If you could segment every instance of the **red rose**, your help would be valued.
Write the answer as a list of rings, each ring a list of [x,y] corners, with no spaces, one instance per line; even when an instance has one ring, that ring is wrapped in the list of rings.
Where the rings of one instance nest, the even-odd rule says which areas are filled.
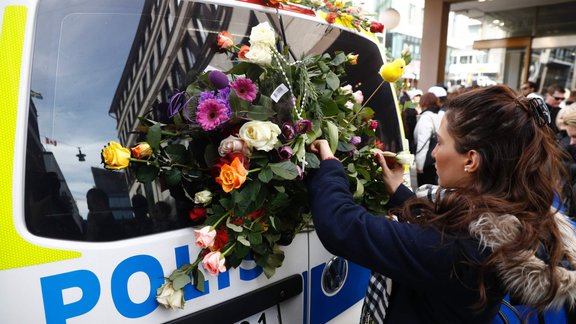
[[[384,25],[378,22],[372,22],[370,26],[370,31],[373,33],[382,33],[384,30]]]
[[[229,242],[229,238],[228,233],[225,226],[221,226],[216,232],[216,236],[213,245],[210,249],[212,251],[216,251],[220,250]]]
[[[200,221],[206,218],[206,209],[198,207],[196,207],[189,211],[189,214],[190,220],[195,221]]]
[[[259,209],[251,213],[245,215],[244,217],[249,219],[254,220],[258,219],[264,213],[264,209],[262,208]]]
[[[369,129],[373,130],[374,132],[377,129],[378,125],[378,121],[374,120],[371,120],[370,122]]]

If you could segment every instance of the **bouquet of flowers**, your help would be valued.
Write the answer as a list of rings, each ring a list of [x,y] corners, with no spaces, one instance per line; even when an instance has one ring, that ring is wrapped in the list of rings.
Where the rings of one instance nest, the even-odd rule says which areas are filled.
[[[189,213],[191,220],[198,225],[194,231],[196,245],[202,248],[195,261],[174,270],[157,293],[158,302],[168,307],[183,307],[182,288],[192,283],[203,292],[204,273],[216,276],[227,269],[238,267],[244,258],[251,257],[269,278],[282,263],[285,255],[278,245],[289,244],[297,233],[310,224],[307,191],[303,180],[311,170],[319,167],[320,162],[316,156],[306,151],[306,146],[319,137],[328,139],[332,150],[344,165],[350,179],[355,199],[374,213],[383,213],[388,197],[378,174],[378,166],[373,160],[373,150],[384,150],[383,144],[374,135],[379,123],[373,119],[374,111],[365,105],[363,93],[341,82],[346,66],[357,64],[359,55],[341,53],[316,55],[289,63],[287,48],[282,53],[276,49],[276,34],[266,22],[252,28],[249,45],[236,45],[227,31],[218,34],[218,45],[236,64],[227,72],[215,70],[204,72],[183,91],[175,93],[168,108],[172,123],[161,123],[145,116],[140,118],[147,140],[131,148],[112,142],[101,152],[105,168],[118,169],[130,166],[140,182],[158,181],[183,194],[179,197],[195,204]],[[402,163],[410,164],[413,158],[409,153],[391,154]]]

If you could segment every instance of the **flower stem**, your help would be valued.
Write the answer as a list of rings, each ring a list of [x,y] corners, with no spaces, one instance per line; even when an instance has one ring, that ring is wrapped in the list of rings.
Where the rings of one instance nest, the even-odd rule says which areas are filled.
[[[227,249],[222,254],[223,258],[224,257],[230,253],[233,249],[237,243],[237,241],[236,241]]]
[[[260,168],[256,168],[249,170],[248,169],[248,173],[250,173],[257,172],[262,170],[261,166]]]
[[[381,87],[384,84],[385,80],[382,80],[382,81],[378,86],[372,93],[367,100],[365,100],[358,112],[355,114],[351,120],[354,120],[360,113],[364,108],[366,105],[370,100],[376,93]]]
[[[231,210],[229,210],[219,218],[215,224],[210,227],[211,230],[214,230],[222,221],[223,220],[229,216],[231,212]]]

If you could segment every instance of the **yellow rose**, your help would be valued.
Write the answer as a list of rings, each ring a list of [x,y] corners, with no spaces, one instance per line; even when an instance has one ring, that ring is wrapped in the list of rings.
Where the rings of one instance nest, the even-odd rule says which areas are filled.
[[[131,148],[132,156],[135,158],[139,159],[143,159],[148,157],[152,154],[152,150],[149,144],[145,142],[142,142]]]
[[[227,193],[231,191],[240,187],[246,180],[247,172],[242,162],[236,157],[230,165],[225,164],[221,167],[219,176],[215,179],[217,183],[221,185],[223,190]]]
[[[131,153],[129,149],[121,146],[119,143],[112,141],[101,151],[102,162],[107,169],[121,169],[125,168],[129,165],[130,161]]]

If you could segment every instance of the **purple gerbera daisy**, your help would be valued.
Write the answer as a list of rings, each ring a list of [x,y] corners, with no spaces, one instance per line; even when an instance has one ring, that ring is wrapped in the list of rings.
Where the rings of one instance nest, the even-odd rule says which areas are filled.
[[[216,95],[216,99],[220,100],[223,104],[225,104],[228,110],[230,115],[231,115],[231,111],[229,101],[230,91],[230,87],[225,87],[219,91],[217,97]]]
[[[252,102],[256,97],[257,93],[257,89],[254,83],[250,79],[244,78],[238,78],[231,84],[236,93],[238,97],[247,101]]]
[[[198,105],[200,105],[205,101],[209,99],[214,99],[216,98],[213,92],[209,90],[204,90],[200,95],[198,101]]]
[[[212,130],[216,128],[229,119],[229,109],[220,101],[216,99],[206,99],[202,104],[198,105],[196,115],[196,122],[200,125],[203,130],[208,131]]]

